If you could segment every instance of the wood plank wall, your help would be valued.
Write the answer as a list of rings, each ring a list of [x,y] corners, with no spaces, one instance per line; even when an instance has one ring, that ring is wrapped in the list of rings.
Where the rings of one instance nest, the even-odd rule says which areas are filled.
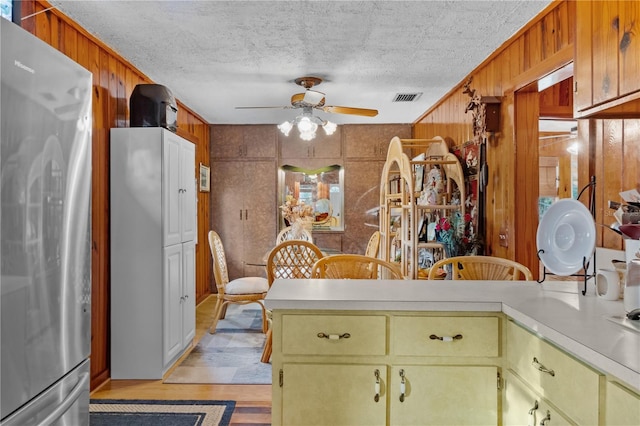
[[[471,86],[484,96],[498,96],[501,100],[500,130],[488,139],[487,159],[489,166],[489,175],[486,220],[488,254],[517,260],[529,266],[535,274],[538,270],[535,237],[538,222],[536,198],[529,195],[538,193],[538,170],[525,165],[537,160],[527,144],[537,132],[536,123],[515,120],[518,113],[514,93],[528,91],[530,84],[573,61],[576,17],[575,1],[557,1],[550,5],[466,77],[433,107],[414,123],[414,138],[441,136],[452,146],[472,139],[471,114],[463,113],[470,97],[462,92],[462,87],[469,77],[473,78]],[[638,120],[590,120],[578,120],[578,140],[585,149],[579,155],[579,188],[588,183],[591,175],[596,175],[596,222],[607,225],[613,221],[612,212],[606,208],[607,200],[620,200],[618,193],[622,190],[635,188],[640,190],[640,124]],[[615,233],[597,226],[597,246],[622,249],[622,239]],[[498,235],[502,231],[508,232],[508,247],[500,247]],[[519,108],[535,107],[524,103]],[[527,126],[536,126],[535,131]]]
[[[109,185],[109,129],[115,127],[127,127],[129,123],[129,96],[138,83],[154,83],[149,78],[103,43],[56,9],[44,11],[52,6],[48,2],[39,0],[23,0],[21,12],[23,17],[34,15],[22,20],[22,27],[46,42],[89,70],[93,75],[93,98],[92,161],[93,171],[92,194],[92,232],[93,242],[92,265],[92,331],[91,354],[91,389],[94,389],[110,377],[109,362],[110,340],[109,314],[110,305]],[[211,266],[206,234],[209,226],[209,193],[198,192],[198,244],[196,248],[196,297],[199,302],[210,294]],[[198,175],[197,163],[209,164],[209,125],[198,115],[178,100],[178,134],[196,144],[196,166],[194,170],[194,180]]]

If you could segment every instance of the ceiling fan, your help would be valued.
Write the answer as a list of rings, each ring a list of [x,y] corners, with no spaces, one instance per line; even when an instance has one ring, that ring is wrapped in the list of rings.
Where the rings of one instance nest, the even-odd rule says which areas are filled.
[[[264,106],[242,107],[236,107],[236,109],[252,109],[271,108],[294,109],[303,109],[303,114],[311,114],[313,109],[320,110],[324,112],[355,115],[373,117],[377,115],[378,111],[374,109],[370,109],[339,106],[333,106],[325,105],[325,94],[321,92],[311,89],[315,86],[319,85],[323,80],[318,77],[301,77],[294,80],[296,84],[306,89],[305,93],[300,93],[294,94],[291,98],[291,106]]]

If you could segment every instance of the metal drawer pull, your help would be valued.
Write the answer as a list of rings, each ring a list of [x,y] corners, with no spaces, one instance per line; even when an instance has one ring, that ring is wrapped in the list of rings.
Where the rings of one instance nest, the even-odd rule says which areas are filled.
[[[347,339],[350,338],[350,333],[344,333],[340,335],[338,334],[328,334],[321,332],[317,334],[318,339],[319,338],[325,338],[331,340]]]
[[[374,370],[374,375],[376,379],[375,384],[375,391],[374,400],[375,402],[379,402],[381,386],[380,383],[380,373],[378,369]]]
[[[400,396],[399,398],[400,402],[404,402],[406,390],[406,381],[403,369],[400,369],[399,374],[401,378],[400,387]]]
[[[537,400],[535,400],[534,405],[529,411],[528,414],[528,421],[527,426],[535,426],[535,413],[538,409],[539,408],[539,404]]]
[[[443,336],[441,337],[434,334],[433,334],[428,337],[432,340],[439,340],[445,342],[450,342],[455,340],[459,340],[463,338],[462,334],[458,334],[454,336]]]
[[[547,368],[542,364],[538,361],[536,357],[534,357],[532,363],[538,370],[544,373],[550,374],[551,376],[555,376],[555,374],[554,370],[551,370]]]
[[[545,417],[540,421],[540,426],[544,426],[551,421],[551,416],[549,411],[547,411],[547,413]]]

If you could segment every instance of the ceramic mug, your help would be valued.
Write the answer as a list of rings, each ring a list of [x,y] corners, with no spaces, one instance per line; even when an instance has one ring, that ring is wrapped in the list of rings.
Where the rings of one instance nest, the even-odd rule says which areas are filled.
[[[598,269],[596,275],[596,292],[599,297],[606,300],[618,300],[620,296],[619,273],[612,269]]]

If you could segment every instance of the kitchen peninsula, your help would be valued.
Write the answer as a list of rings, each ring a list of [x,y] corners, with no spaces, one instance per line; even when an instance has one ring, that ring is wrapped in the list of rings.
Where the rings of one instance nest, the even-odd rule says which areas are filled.
[[[622,301],[605,301],[592,296],[543,290],[536,282],[311,280],[276,280],[266,299],[266,306],[273,311],[273,424],[315,423],[348,424],[479,424],[517,424],[531,420],[526,416],[536,416],[538,425],[547,415],[554,419],[553,423],[602,424],[638,424],[640,414],[640,331],[609,319],[624,315]]]

